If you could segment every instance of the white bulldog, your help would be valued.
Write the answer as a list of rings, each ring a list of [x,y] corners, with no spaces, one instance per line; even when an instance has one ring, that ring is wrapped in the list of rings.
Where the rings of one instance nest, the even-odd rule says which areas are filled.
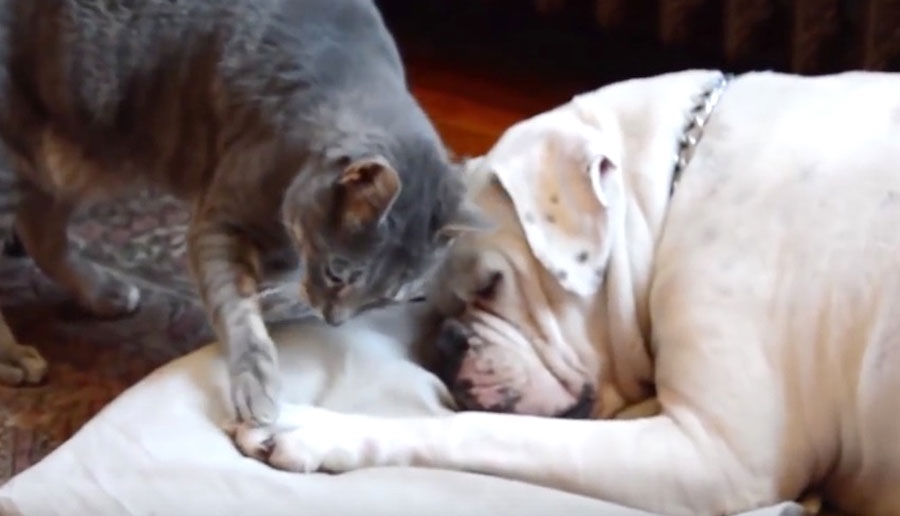
[[[794,498],[814,488],[839,510],[874,516],[900,515],[900,75],[856,72],[816,78],[753,72],[729,81],[717,71],[688,71],[609,85],[510,128],[494,148],[473,167],[478,201],[497,227],[459,240],[443,273],[435,302],[448,317],[440,341],[451,362],[447,377],[461,406],[475,410],[438,418],[387,418],[335,413],[312,407],[294,407],[274,429],[238,427],[234,437],[240,449],[282,469],[346,471],[364,467],[409,465],[482,472],[560,488],[666,515],[726,515]],[[628,420],[608,420],[622,409],[655,396],[661,408],[657,414]],[[589,414],[593,420],[540,417]]]

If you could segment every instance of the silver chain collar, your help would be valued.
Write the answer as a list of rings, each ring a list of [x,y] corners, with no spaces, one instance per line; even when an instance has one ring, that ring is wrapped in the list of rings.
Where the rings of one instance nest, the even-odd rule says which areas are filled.
[[[678,150],[676,154],[670,190],[670,195],[673,194],[684,170],[687,166],[703,134],[703,129],[732,78],[733,74],[721,74],[718,78],[700,94],[696,104],[692,109],[689,115],[689,119],[684,128],[678,143]]]

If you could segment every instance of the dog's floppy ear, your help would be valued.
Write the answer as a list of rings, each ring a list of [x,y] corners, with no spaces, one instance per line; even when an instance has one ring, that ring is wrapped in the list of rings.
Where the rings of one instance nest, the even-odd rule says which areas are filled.
[[[555,112],[523,122],[520,128],[513,130],[491,156],[491,165],[497,178],[510,197],[533,254],[566,290],[584,297],[593,296],[602,283],[611,245],[609,218],[611,204],[618,202],[620,181],[613,180],[618,171],[617,147],[601,135],[596,127],[585,123],[575,114],[564,112]]]
[[[443,242],[448,243],[463,234],[491,229],[493,226],[486,218],[477,205],[469,199],[464,199],[451,219],[437,231],[437,237]]]

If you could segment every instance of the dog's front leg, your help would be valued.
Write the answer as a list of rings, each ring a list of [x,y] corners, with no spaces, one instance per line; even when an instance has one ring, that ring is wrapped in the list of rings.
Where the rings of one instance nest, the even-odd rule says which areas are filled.
[[[536,483],[663,514],[729,514],[774,500],[763,500],[735,465],[726,447],[713,439],[702,442],[688,436],[671,418],[664,416],[626,421],[581,421],[471,412],[431,418],[382,418],[338,413],[319,408],[302,406],[285,408],[275,429],[240,427],[231,430],[240,450],[281,469],[305,472],[320,470],[340,472],[366,467],[389,466],[414,466],[478,472]]]

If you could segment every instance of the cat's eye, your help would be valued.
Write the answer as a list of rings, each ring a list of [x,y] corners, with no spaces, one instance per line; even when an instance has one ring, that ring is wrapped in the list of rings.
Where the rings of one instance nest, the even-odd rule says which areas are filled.
[[[362,271],[358,270],[348,271],[350,264],[345,260],[337,258],[330,261],[325,268],[324,274],[329,283],[333,285],[337,285],[354,284],[360,280],[362,276]]]
[[[328,262],[324,270],[324,275],[329,282],[333,284],[343,284],[344,282],[345,271],[347,264],[345,260],[339,259],[333,259]]]
[[[330,283],[335,284],[342,284],[343,280],[332,268],[329,264],[325,269],[324,273],[326,278]]]

